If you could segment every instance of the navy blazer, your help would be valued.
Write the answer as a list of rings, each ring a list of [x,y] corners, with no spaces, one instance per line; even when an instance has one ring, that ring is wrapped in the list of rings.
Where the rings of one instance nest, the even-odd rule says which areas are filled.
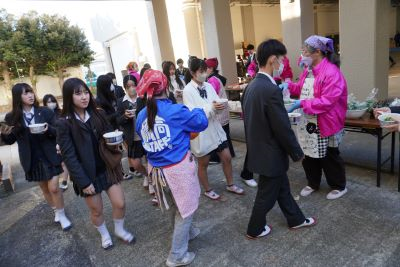
[[[289,165],[288,154],[295,161],[300,160],[304,155],[302,150],[291,127],[287,112],[284,106],[283,98],[281,90],[264,74],[258,73],[245,90],[243,98],[243,111],[248,155],[247,168],[251,171],[269,177],[275,177],[283,175],[287,172]]]
[[[129,101],[123,101],[123,98],[119,98],[117,102],[117,110],[118,114],[117,121],[118,124],[122,129],[124,133],[124,138],[128,144],[129,145],[133,144],[134,139],[135,131],[135,118],[128,119],[130,118],[125,117],[125,111],[129,109],[130,103]]]
[[[91,129],[82,122],[74,118],[59,118],[57,126],[57,142],[60,147],[62,158],[69,172],[72,181],[77,184],[79,188],[83,189],[90,185],[96,178],[96,166],[95,157],[92,140]],[[75,120],[79,126],[79,130],[73,129],[72,120]],[[94,133],[100,139],[103,133]],[[109,124],[106,131],[111,131],[112,128]]]
[[[61,157],[57,154],[56,147],[56,120],[55,113],[47,107],[34,107],[34,117],[35,123],[48,123],[48,128],[47,132],[43,134],[37,135],[45,157],[51,164],[56,166],[61,164]],[[32,156],[31,149],[30,139],[29,137],[30,133],[28,127],[26,127],[23,118],[21,120],[21,126],[15,126],[12,132],[8,135],[1,134],[1,136],[5,144],[11,145],[17,141],[20,161],[25,173],[31,171],[31,154]],[[7,113],[5,117],[5,121],[7,125],[13,126],[12,123],[11,113]]]

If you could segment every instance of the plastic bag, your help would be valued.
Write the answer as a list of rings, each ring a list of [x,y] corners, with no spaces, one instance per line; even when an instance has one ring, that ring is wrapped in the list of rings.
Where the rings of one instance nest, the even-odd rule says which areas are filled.
[[[349,93],[348,98],[348,110],[361,110],[366,108],[368,109],[372,109],[374,105],[377,101],[376,97],[378,93],[379,89],[377,88],[373,88],[370,93],[365,100],[366,101],[359,102],[352,92],[350,95]]]
[[[388,106],[392,107],[396,107],[400,106],[400,99],[399,98],[395,98],[393,102]]]

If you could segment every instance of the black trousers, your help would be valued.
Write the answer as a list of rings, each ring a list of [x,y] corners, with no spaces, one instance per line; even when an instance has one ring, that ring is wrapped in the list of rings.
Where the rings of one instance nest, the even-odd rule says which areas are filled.
[[[235,157],[235,154],[231,139],[230,134],[230,132],[229,123],[226,125],[221,127],[224,129],[224,130],[226,134],[230,153],[232,158]],[[220,159],[217,153],[214,151],[210,156],[210,161],[216,162],[220,162]]]
[[[245,160],[244,162],[242,171],[240,176],[245,180],[249,180],[253,179],[253,173],[250,171],[249,171],[247,167],[248,157],[247,150],[246,152]]]
[[[276,177],[268,177],[260,175],[259,179],[258,188],[250,220],[248,225],[247,234],[250,236],[255,237],[262,233],[266,224],[266,215],[274,206],[277,201],[287,221],[289,227],[300,225],[305,221],[305,217],[291,194],[289,181],[286,173],[284,175]]]
[[[326,157],[318,159],[306,156],[302,163],[303,167],[305,171],[308,182],[308,186],[314,189],[314,190],[318,190],[320,186],[322,174],[322,170],[324,172],[328,185],[334,190],[341,190],[345,189],[346,185],[345,167],[343,159],[340,157],[340,153],[338,148],[334,148],[328,147]]]

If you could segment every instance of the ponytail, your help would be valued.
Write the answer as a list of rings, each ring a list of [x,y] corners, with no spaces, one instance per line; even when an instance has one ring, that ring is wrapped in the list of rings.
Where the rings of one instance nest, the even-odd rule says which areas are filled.
[[[329,62],[330,62],[338,67],[340,67],[340,59],[338,55],[336,53],[327,51],[325,55]]]
[[[148,99],[147,100],[146,106],[147,108],[147,122],[149,131],[153,131],[155,122],[155,120],[157,113],[157,104],[156,99],[152,98]]]

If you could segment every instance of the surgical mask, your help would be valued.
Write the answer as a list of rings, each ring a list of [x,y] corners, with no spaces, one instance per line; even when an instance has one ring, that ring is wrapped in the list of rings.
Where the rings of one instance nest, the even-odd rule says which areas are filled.
[[[199,75],[197,75],[197,80],[202,83],[206,81],[207,77],[208,76],[206,72],[204,72]]]
[[[128,89],[131,95],[136,96],[137,95],[136,88],[137,87],[132,87],[134,86],[128,88]]]
[[[301,55],[301,57],[300,61],[299,66],[303,68],[304,66],[308,66],[307,67],[312,65],[312,61],[313,61],[311,57],[309,57]]]
[[[280,77],[282,73],[284,68],[284,64],[282,63],[280,63],[278,70],[275,70],[274,68],[273,73],[273,77]]]
[[[170,75],[170,80],[175,80],[176,78],[176,76],[174,75]]]
[[[55,103],[47,103],[47,107],[52,110],[55,110],[57,106],[57,104]]]
[[[112,92],[113,90],[114,92],[115,88],[114,84],[111,84],[110,89]]]

